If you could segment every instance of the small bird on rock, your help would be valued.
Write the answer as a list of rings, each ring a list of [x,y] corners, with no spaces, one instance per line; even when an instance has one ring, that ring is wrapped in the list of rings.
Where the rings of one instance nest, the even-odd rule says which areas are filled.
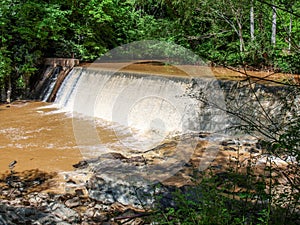
[[[12,171],[17,163],[16,159],[15,161],[14,159],[8,166],[11,171]]]

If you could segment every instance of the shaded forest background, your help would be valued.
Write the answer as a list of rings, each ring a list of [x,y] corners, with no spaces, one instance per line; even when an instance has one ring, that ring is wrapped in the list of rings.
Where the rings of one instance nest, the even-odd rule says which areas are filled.
[[[42,64],[45,57],[74,57],[84,61],[93,61],[111,49],[120,45],[140,40],[152,39],[173,42],[189,49],[213,65],[222,65],[240,67],[245,67],[256,70],[270,70],[291,73],[300,73],[300,2],[296,0],[206,0],[199,1],[185,0],[72,0],[60,1],[56,0],[0,0],[0,89],[5,92],[13,86],[14,96],[24,96],[28,91],[30,80],[37,72]]]

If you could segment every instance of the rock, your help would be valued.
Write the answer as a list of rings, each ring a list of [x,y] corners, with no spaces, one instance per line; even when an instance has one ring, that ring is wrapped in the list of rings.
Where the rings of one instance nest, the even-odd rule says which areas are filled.
[[[67,182],[67,184],[76,184],[76,182],[71,179],[70,178]]]
[[[83,170],[79,170],[75,172],[76,171],[68,172],[61,172],[60,175],[66,181],[61,185],[61,189],[62,189],[67,193],[74,195],[75,194],[78,196],[87,196],[87,191],[85,187],[85,185],[87,181],[91,176],[91,173],[85,169]]]
[[[154,194],[158,194],[158,192],[162,192],[162,189],[158,190],[158,188],[153,185],[149,184],[149,182],[140,180],[135,182],[131,182],[125,179],[115,179],[105,175],[97,174],[92,178],[90,179],[87,185],[89,192],[89,196],[93,199],[103,202],[105,204],[111,204],[115,202],[118,202],[124,205],[130,205],[138,208],[142,208],[146,206],[151,206],[154,202],[155,198]]]
[[[110,152],[112,153],[105,154],[107,158],[110,158],[122,160],[126,160],[128,158],[119,153],[114,152]],[[101,157],[102,157],[105,155],[103,154]]]
[[[102,225],[119,225],[117,223],[113,222],[103,222]]]
[[[248,152],[253,154],[254,153],[259,153],[260,151],[252,147],[253,148],[247,148],[244,150],[248,151]]]
[[[83,169],[88,167],[88,162],[84,160],[79,162],[78,163],[73,165],[74,168],[78,168]]]
[[[40,193],[34,193],[36,194],[32,194],[28,195],[28,201],[31,206],[38,207],[42,205],[44,203],[45,205],[45,200],[49,198],[50,197],[46,194]]]
[[[21,205],[22,201],[22,200],[18,198],[13,200],[10,202],[10,204],[15,205]]]
[[[212,164],[211,169],[218,170],[222,169],[223,167],[223,165],[213,165]]]
[[[220,143],[222,146],[235,145],[236,145],[236,142],[233,140],[225,140]]]
[[[93,208],[89,208],[91,209],[86,210],[84,214],[84,216],[88,218],[92,218],[94,216],[95,212]]]
[[[243,147],[244,146],[248,147],[252,145],[252,144],[248,142],[244,142],[246,143],[243,143]]]
[[[55,224],[57,225],[70,225],[72,224],[62,221],[57,223]]]
[[[141,163],[146,164],[146,159],[142,156],[134,156],[136,157],[132,157],[125,160],[125,162],[130,163]]]
[[[92,208],[96,205],[95,201],[93,201],[89,203],[88,202],[84,205],[87,205],[88,208]]]
[[[144,221],[139,217],[143,217],[143,216],[148,214],[146,213],[144,214],[135,212],[135,211],[128,209],[120,215],[112,219],[112,223],[113,221],[120,222],[117,224],[137,225],[144,224]]]
[[[65,205],[69,208],[73,208],[78,206],[81,205],[81,202],[79,197],[75,197],[71,199],[68,199],[65,203]]]
[[[50,214],[46,214],[46,215],[42,217],[37,219],[37,220],[32,223],[34,225],[48,225],[57,224],[61,224],[61,222],[63,222],[60,218],[56,217],[55,216]],[[65,223],[65,225],[70,225],[69,223]]]
[[[11,206],[1,205],[0,207],[2,210],[0,210],[0,214],[2,222],[0,224],[57,224],[60,220],[49,214],[40,211],[35,208],[24,207],[21,205]],[[39,222],[39,220],[42,220],[48,217],[49,217],[49,222],[47,223],[43,222]],[[3,209],[6,212],[2,213],[2,211]]]
[[[210,134],[211,133],[207,133],[203,132],[201,133],[199,133],[199,138],[207,138]]]
[[[8,225],[8,222],[4,219],[2,215],[0,215],[0,225]]]
[[[224,149],[224,151],[237,151],[237,149],[233,147],[227,146],[225,146]]]
[[[174,141],[170,141],[170,142],[163,143],[149,150],[148,149],[148,153],[150,151],[157,151],[163,149],[171,148],[175,146],[177,146],[178,142]]]
[[[89,224],[95,224],[93,223],[94,221],[96,225],[97,224],[102,224],[103,221],[107,221],[109,219],[108,217],[108,213],[95,208],[89,208],[83,213],[82,217],[84,221],[89,222]]]
[[[108,218],[107,213],[99,211],[98,209],[94,214],[93,219],[94,221],[98,222],[102,222],[108,220]]]
[[[62,220],[73,223],[79,221],[79,216],[77,212],[67,207],[64,204],[60,203],[54,202],[50,204],[48,210],[46,210],[55,216],[58,217]]]
[[[78,196],[84,196],[85,194],[84,195],[84,190],[82,189],[75,189],[75,194]]]

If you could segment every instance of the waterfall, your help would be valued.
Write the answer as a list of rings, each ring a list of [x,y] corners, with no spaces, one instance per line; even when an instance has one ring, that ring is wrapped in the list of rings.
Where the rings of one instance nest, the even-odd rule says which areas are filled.
[[[69,74],[61,86],[57,94],[55,102],[57,105],[67,111],[80,114],[87,117],[98,118],[116,123],[124,126],[134,128],[145,132],[156,132],[165,134],[178,133],[188,133],[197,131],[215,132],[226,128],[226,115],[220,110],[214,109],[207,107],[207,110],[200,110],[202,104],[188,91],[192,88],[196,92],[203,88],[209,96],[209,99],[217,104],[223,105],[222,91],[218,88],[219,84],[215,79],[203,78],[192,79],[188,78],[170,77],[123,72],[115,72],[76,67]]]
[[[63,110],[90,118],[99,118],[122,126],[136,129],[145,133],[156,133],[162,136],[199,132],[226,134],[234,134],[228,128],[243,125],[243,118],[253,119],[268,126],[274,126],[274,129],[282,129],[288,115],[286,104],[291,98],[287,96],[288,90],[283,86],[256,84],[248,84],[244,82],[221,80],[200,76],[192,77],[183,77],[151,75],[139,73],[103,70],[88,68],[74,67],[61,85],[56,97],[55,103]]]
[[[49,98],[56,83],[57,78],[61,70],[61,67],[56,67],[52,69],[51,74],[47,80],[45,81],[43,90],[39,98],[44,101],[47,101]]]

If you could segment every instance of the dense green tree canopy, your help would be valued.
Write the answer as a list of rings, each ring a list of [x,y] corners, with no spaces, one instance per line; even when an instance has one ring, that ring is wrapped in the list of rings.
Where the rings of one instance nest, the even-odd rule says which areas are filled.
[[[85,61],[92,61],[114,47],[137,40],[152,39],[171,41],[190,49],[208,61],[220,64],[236,66],[246,66],[261,69],[273,69],[285,72],[299,73],[300,23],[300,2],[295,0],[233,0],[205,0],[201,1],[181,0],[172,1],[168,0],[71,0],[64,1],[52,0],[0,0],[0,7],[0,59],[0,88],[7,88],[7,84],[10,79],[15,88],[26,88],[30,77],[34,74],[45,57],[75,57]]]

